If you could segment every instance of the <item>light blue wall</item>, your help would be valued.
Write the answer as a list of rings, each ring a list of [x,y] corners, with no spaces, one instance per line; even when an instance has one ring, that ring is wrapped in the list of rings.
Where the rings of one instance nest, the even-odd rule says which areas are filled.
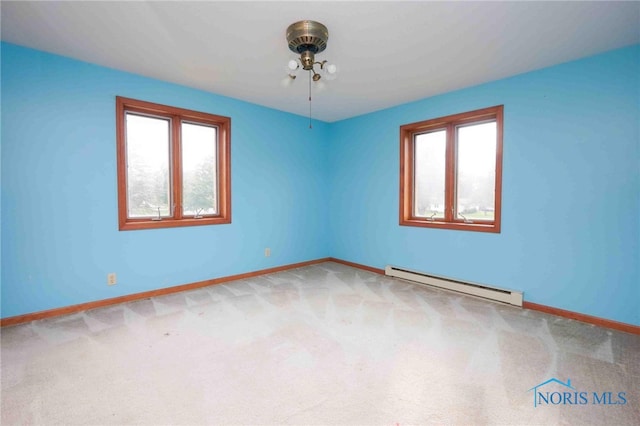
[[[324,212],[328,188],[326,140],[329,124],[317,122],[308,132],[308,119],[239,101],[4,43],[2,47],[2,165],[2,318],[10,316],[289,264],[328,256],[327,218]],[[115,126],[115,99],[117,95],[232,117],[232,224],[226,225],[118,232],[117,217]],[[108,272],[117,272],[118,285],[110,287],[105,284]],[[270,258],[263,257],[266,246],[273,250]]]
[[[332,256],[380,268],[390,264],[442,275],[525,291],[525,300],[624,322],[640,325],[640,45],[631,47],[455,92],[336,123],[331,128],[330,154]],[[504,104],[504,154],[502,212],[502,232],[497,234],[404,227],[398,226],[399,170],[399,125],[499,104]]]
[[[10,316],[330,256],[381,268],[391,264],[478,282],[523,290],[528,301],[640,325],[640,45],[331,124],[317,122],[307,134],[305,118],[211,94],[7,44],[2,44],[1,210],[2,228],[2,317]],[[115,147],[115,95],[232,116],[232,225],[119,232],[117,222]],[[403,227],[398,226],[398,128],[402,124],[504,103],[505,109],[502,233],[496,234]],[[106,273],[117,272],[118,285],[106,286]],[[264,258],[263,249],[271,246],[272,257]]]

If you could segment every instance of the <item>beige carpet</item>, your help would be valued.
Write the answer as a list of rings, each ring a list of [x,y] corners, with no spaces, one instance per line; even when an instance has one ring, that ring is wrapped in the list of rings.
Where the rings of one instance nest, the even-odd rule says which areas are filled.
[[[1,424],[180,424],[368,424],[391,425],[426,424],[583,424],[640,425],[640,337],[396,280],[330,262],[299,269],[2,329],[1,334]],[[553,378],[559,380],[537,389],[552,400],[537,400],[531,388]],[[554,404],[566,391],[576,404]]]

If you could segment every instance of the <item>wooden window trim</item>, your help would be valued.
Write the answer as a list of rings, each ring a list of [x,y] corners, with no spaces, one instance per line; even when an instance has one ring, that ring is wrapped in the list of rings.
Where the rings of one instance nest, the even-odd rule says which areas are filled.
[[[231,131],[231,118],[143,101],[117,96],[116,101],[117,176],[119,230],[132,230],[224,224],[231,223],[231,162],[230,153]],[[126,159],[125,112],[141,113],[171,119],[171,142],[172,158],[170,166],[171,171],[172,195],[175,205],[173,216],[159,221],[154,221],[147,218],[128,218],[126,170]],[[180,192],[182,176],[180,172],[181,154],[179,125],[180,121],[185,121],[215,126],[217,130],[217,163],[218,186],[217,190],[218,214],[214,216],[206,216],[197,219],[191,216],[183,216]]]
[[[500,233],[501,227],[502,162],[503,154],[503,106],[501,105],[404,125],[400,126],[400,187],[399,210],[399,225],[404,226],[412,226],[430,228]],[[451,208],[455,205],[455,186],[456,160],[455,156],[456,130],[458,126],[482,121],[485,120],[496,120],[497,136],[495,178],[495,206],[494,219],[491,223],[481,221],[470,223],[455,218]],[[413,205],[414,183],[414,135],[443,128],[447,130],[445,185],[445,218],[441,220],[429,220],[414,215]]]

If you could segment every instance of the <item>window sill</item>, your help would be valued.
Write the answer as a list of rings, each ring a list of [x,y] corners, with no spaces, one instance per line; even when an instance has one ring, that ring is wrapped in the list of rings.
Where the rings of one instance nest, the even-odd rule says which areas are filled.
[[[489,223],[475,222],[471,223],[455,222],[448,222],[433,220],[435,221],[429,221],[422,219],[409,218],[411,219],[401,219],[399,223],[400,226],[408,226],[430,228],[480,232],[495,233],[500,233],[500,227],[498,223]]]
[[[226,224],[231,223],[231,219],[227,217],[205,217],[197,219],[193,218],[175,219],[149,220],[145,219],[141,220],[128,220],[119,224],[119,230],[122,231],[148,229],[156,229],[177,227],[200,226]]]

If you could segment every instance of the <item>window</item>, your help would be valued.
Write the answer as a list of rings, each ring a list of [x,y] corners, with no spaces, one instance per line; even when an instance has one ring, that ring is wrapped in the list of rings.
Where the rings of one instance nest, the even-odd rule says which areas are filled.
[[[116,97],[119,230],[124,230],[220,224],[231,222],[230,176],[230,118],[125,98]]]
[[[400,126],[400,225],[500,233],[503,105]]]

